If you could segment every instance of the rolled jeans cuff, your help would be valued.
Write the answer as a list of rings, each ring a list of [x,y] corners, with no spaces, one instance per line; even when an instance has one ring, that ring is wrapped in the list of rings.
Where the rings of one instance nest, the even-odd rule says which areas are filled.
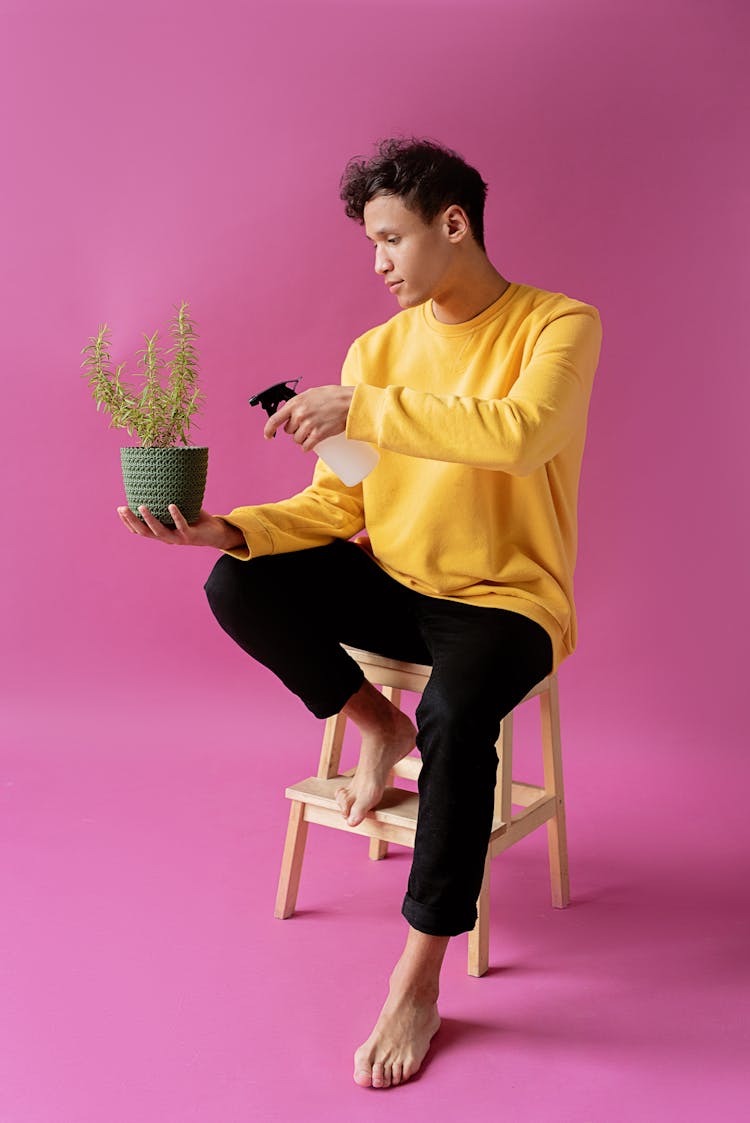
[[[345,664],[342,660],[341,675],[333,678],[328,682],[320,684],[314,695],[307,695],[300,693],[300,698],[314,716],[321,719],[325,719],[339,713],[351,698],[361,687],[365,680],[365,675],[361,668],[354,660],[347,656]]]
[[[407,891],[402,904],[402,914],[412,927],[428,935],[447,937],[455,936],[471,931],[475,927],[477,919],[477,910],[475,904],[470,911],[463,915],[450,918],[436,909],[416,902]]]

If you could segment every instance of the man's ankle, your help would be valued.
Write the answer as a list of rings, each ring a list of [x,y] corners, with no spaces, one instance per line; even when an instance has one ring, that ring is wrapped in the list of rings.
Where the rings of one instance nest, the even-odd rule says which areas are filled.
[[[392,995],[402,996],[406,995],[422,1003],[436,1003],[439,996],[439,986],[440,972],[410,969],[409,965],[399,961],[395,966],[389,978],[389,990]]]
[[[439,997],[439,982],[434,979],[408,979],[392,974],[389,983],[389,995],[393,998],[403,999],[407,998],[421,1005],[436,1005]]]
[[[361,731],[366,732],[390,728],[397,716],[397,709],[392,702],[377,690],[366,678],[361,687],[349,700],[343,708],[342,712],[355,723]]]

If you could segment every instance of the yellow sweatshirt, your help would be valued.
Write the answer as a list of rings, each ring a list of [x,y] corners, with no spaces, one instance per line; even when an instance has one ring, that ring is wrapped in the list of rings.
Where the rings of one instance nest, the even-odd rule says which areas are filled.
[[[236,508],[223,518],[242,531],[247,547],[227,552],[241,559],[314,547],[367,530],[376,563],[399,582],[423,594],[476,605],[516,611],[538,622],[552,637],[554,671],[577,644],[573,581],[577,547],[577,498],[590,397],[601,346],[601,320],[595,306],[524,284],[512,282],[503,295],[481,314],[464,323],[447,325],[435,319],[430,301],[402,312],[353,341],[342,368],[341,384],[354,386],[345,435],[378,446],[380,462],[361,484],[348,488],[318,459],[310,487],[280,502]]]

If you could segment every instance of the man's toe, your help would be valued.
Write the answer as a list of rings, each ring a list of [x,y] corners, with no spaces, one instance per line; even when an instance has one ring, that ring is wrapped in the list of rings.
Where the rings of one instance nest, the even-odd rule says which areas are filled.
[[[353,827],[359,825],[364,820],[365,812],[360,809],[356,803],[355,803],[347,817],[347,824]]]
[[[346,815],[348,815],[351,804],[351,798],[346,789],[342,787],[336,790],[335,797],[337,803],[341,811]]]
[[[361,1065],[355,1066],[354,1077],[354,1081],[360,1086],[367,1087],[371,1086],[371,1072],[369,1068],[366,1068]]]

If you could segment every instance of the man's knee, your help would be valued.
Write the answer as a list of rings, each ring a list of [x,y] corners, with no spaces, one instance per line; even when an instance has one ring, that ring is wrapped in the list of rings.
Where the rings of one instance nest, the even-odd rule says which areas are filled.
[[[500,727],[500,718],[490,697],[478,699],[470,689],[465,695],[447,695],[431,691],[427,688],[416,710],[418,730],[416,742],[427,774],[439,774],[456,792],[461,788],[475,784],[479,772],[488,784],[497,767],[498,759],[496,745]]]
[[[474,684],[466,683],[462,689],[447,691],[428,685],[419,702],[416,712],[420,728],[428,729],[448,739],[464,740],[469,733],[481,727],[485,732],[489,724],[494,725],[496,718],[494,700],[489,691],[484,692],[476,690]]]
[[[225,554],[215,564],[204,585],[204,589],[210,606],[215,616],[221,618],[233,610],[241,596],[247,596],[246,582],[241,581],[243,575],[240,567],[250,564]]]
[[[291,590],[313,588],[319,595],[327,574],[329,545],[306,550],[265,555],[243,561],[227,554],[219,557],[203,587],[211,609],[221,623],[239,616],[265,618],[278,608],[281,601],[289,598]]]

